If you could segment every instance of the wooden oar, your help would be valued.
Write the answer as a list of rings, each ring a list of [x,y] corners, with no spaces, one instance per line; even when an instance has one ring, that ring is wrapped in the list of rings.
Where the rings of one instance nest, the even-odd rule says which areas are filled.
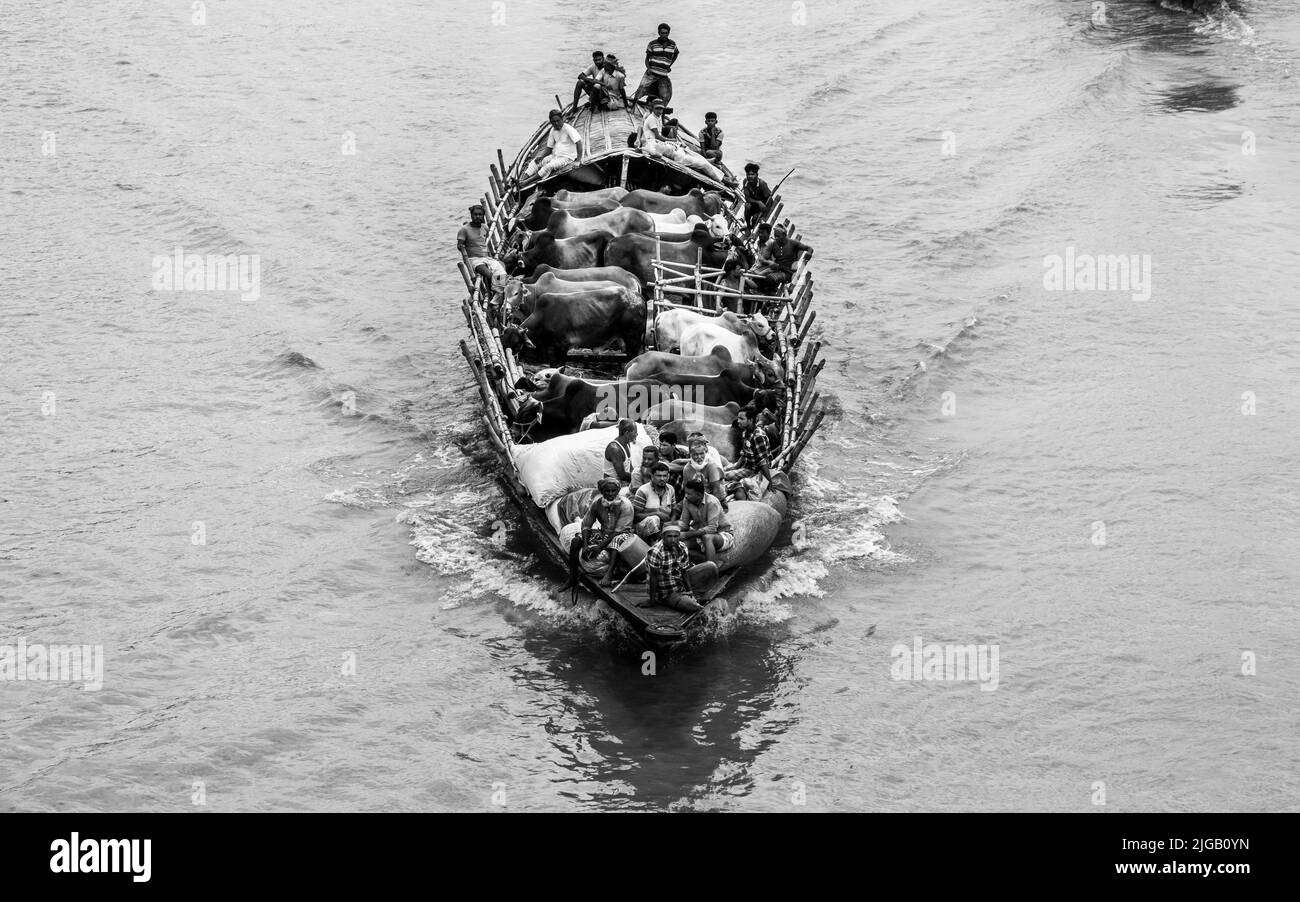
[[[643,557],[634,567],[630,569],[620,582],[615,586],[608,590],[611,593],[615,592],[622,587],[631,575],[645,563],[646,558]]]

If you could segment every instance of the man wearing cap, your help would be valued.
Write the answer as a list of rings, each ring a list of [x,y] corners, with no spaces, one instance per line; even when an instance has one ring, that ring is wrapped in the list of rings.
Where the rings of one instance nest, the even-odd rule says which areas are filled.
[[[649,579],[648,587],[650,603],[689,613],[703,609],[695,593],[705,591],[718,577],[718,567],[710,561],[691,566],[689,553],[681,540],[682,530],[678,523],[669,523],[663,527],[661,540],[651,547],[645,558]]]
[[[732,527],[724,512],[721,501],[715,496],[705,491],[703,480],[689,479],[685,484],[685,496],[679,524],[682,528],[681,538],[685,541],[695,540],[693,550],[710,561],[716,561],[717,556],[730,550],[735,545]]]
[[[604,93],[604,109],[625,109],[630,105],[625,90],[626,75],[614,54],[606,55],[603,71],[599,76],[599,83]]]
[[[642,120],[639,143],[641,147],[653,152],[657,152],[658,145],[666,140],[662,134],[665,104],[662,99],[656,98],[650,103],[651,109]]]
[[[487,242],[487,231],[484,227],[486,209],[480,204],[474,204],[469,208],[470,221],[462,225],[457,236],[457,248],[466,258],[469,269],[482,278],[489,289],[490,296],[489,311],[493,312],[494,307],[498,313],[503,298],[507,274],[503,264],[489,253]]]
[[[526,178],[536,177],[543,180],[571,165],[581,163],[584,157],[584,149],[581,135],[570,125],[563,121],[562,113],[558,110],[551,110],[548,117],[551,127],[537,154],[527,167]]]
[[[762,215],[772,196],[772,191],[765,181],[759,178],[758,174],[760,169],[759,164],[750,161],[744,166],[745,176],[742,187],[746,202],[746,209],[745,213],[747,225],[752,228],[754,224]]]
[[[617,560],[621,555],[631,567],[643,556],[646,548],[633,532],[634,510],[631,501],[620,494],[621,486],[617,479],[603,478],[596,484],[600,494],[593,501],[582,521],[582,543],[585,550],[584,557],[590,559],[609,549],[609,561],[601,580],[600,585],[610,585]]]
[[[673,88],[669,76],[673,65],[679,54],[678,46],[669,38],[670,26],[664,22],[658,25],[658,38],[647,45],[645,58],[646,72],[635,93],[636,100],[656,95],[666,103],[671,100]]]
[[[698,139],[702,154],[705,159],[714,164],[720,164],[722,160],[722,153],[723,131],[717,127],[717,113],[708,111],[705,116],[705,127],[701,130]]]

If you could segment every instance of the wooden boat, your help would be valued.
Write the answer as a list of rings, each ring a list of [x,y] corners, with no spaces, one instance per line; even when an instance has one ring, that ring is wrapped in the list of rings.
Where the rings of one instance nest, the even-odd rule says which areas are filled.
[[[801,255],[793,279],[776,295],[743,294],[717,285],[722,270],[702,265],[698,257],[694,266],[655,259],[655,280],[646,286],[646,350],[654,349],[656,315],[681,306],[713,317],[723,312],[719,297],[736,295],[738,303],[765,305],[775,340],[774,356],[784,365],[777,416],[768,433],[774,436],[771,484],[762,479],[762,501],[732,502],[774,511],[776,516],[765,515],[758,540],[721,556],[721,578],[698,598],[707,608],[690,614],[649,604],[647,585],[629,580],[611,588],[599,586],[595,575],[579,574],[579,586],[623,617],[646,647],[663,650],[686,641],[720,593],[767,552],[785,518],[791,486],[788,475],[826,414],[814,385],[825,361],[818,361],[819,342],[806,340],[816,315],[810,308],[813,294],[809,251]],[[733,233],[743,233],[745,201],[729,168],[718,166],[722,180],[634,146],[628,136],[639,131],[646,109],[634,103],[631,109],[569,111],[566,120],[584,137],[584,165],[530,184],[524,169],[544,140],[548,124],[541,125],[508,166],[499,148],[490,169],[487,194],[483,195],[489,251],[504,258],[522,228],[515,220],[541,192],[595,190],[610,187],[663,189],[681,195],[694,188],[720,193]],[[471,335],[459,343],[483,402],[483,423],[500,462],[500,481],[522,515],[525,528],[535,535],[544,556],[567,575],[570,558],[558,535],[559,520],[534,501],[516,463],[523,445],[531,441],[528,428],[515,422],[521,406],[529,400],[528,391],[518,388],[543,367],[526,363],[502,342],[502,323],[489,314],[487,287],[462,259],[459,268],[468,292],[463,307]],[[571,350],[562,372],[597,379],[618,379],[630,359],[623,351]],[[785,224],[791,237],[800,238],[796,228],[782,216],[783,201],[775,192],[760,221]],[[682,144],[698,153],[698,144],[682,136]]]

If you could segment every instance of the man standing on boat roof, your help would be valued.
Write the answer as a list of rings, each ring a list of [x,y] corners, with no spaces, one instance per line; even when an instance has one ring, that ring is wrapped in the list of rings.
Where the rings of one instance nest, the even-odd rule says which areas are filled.
[[[525,177],[531,180],[535,175],[538,180],[543,180],[571,165],[581,163],[584,157],[584,148],[581,136],[572,126],[564,122],[562,113],[558,110],[551,110],[548,116],[551,128],[537,154],[527,167]]]
[[[703,609],[695,593],[705,591],[717,578],[718,566],[710,561],[691,566],[689,553],[681,540],[682,530],[678,523],[669,523],[663,527],[661,540],[650,548],[645,558],[649,580],[649,603],[689,613]]]
[[[499,309],[504,293],[506,278],[506,271],[502,263],[490,254],[487,244],[487,231],[484,226],[486,209],[480,204],[474,204],[469,208],[470,221],[462,225],[457,236],[457,248],[466,257],[469,270],[482,277],[490,290],[491,301],[489,307]]]
[[[641,99],[656,95],[667,104],[671,99],[673,90],[670,75],[672,67],[679,54],[678,46],[669,38],[670,26],[664,22],[658,25],[658,38],[647,45],[645,59],[646,72],[636,91],[635,99]]]

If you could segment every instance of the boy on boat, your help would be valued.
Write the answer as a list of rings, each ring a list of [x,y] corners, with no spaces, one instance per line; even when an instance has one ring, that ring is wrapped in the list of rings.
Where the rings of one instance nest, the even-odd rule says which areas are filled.
[[[716,564],[709,562],[692,565],[686,546],[681,542],[682,530],[678,523],[670,523],[664,526],[662,540],[651,547],[645,558],[649,581],[649,600],[651,604],[660,605],[691,614],[703,608],[695,593],[705,591],[717,579],[718,569]]]
[[[551,127],[542,146],[525,171],[525,178],[543,180],[568,167],[581,163],[584,157],[584,145],[580,134],[570,125],[564,122],[562,113],[558,110],[551,110],[548,117]]]
[[[702,154],[706,160],[716,165],[721,164],[722,156],[723,131],[717,127],[717,113],[708,111],[705,116],[705,126],[699,134],[698,139]]]
[[[742,183],[742,187],[746,202],[745,215],[747,224],[751,229],[764,212],[772,196],[772,192],[767,183],[758,176],[760,169],[759,164],[750,161],[744,166],[745,178]]]

